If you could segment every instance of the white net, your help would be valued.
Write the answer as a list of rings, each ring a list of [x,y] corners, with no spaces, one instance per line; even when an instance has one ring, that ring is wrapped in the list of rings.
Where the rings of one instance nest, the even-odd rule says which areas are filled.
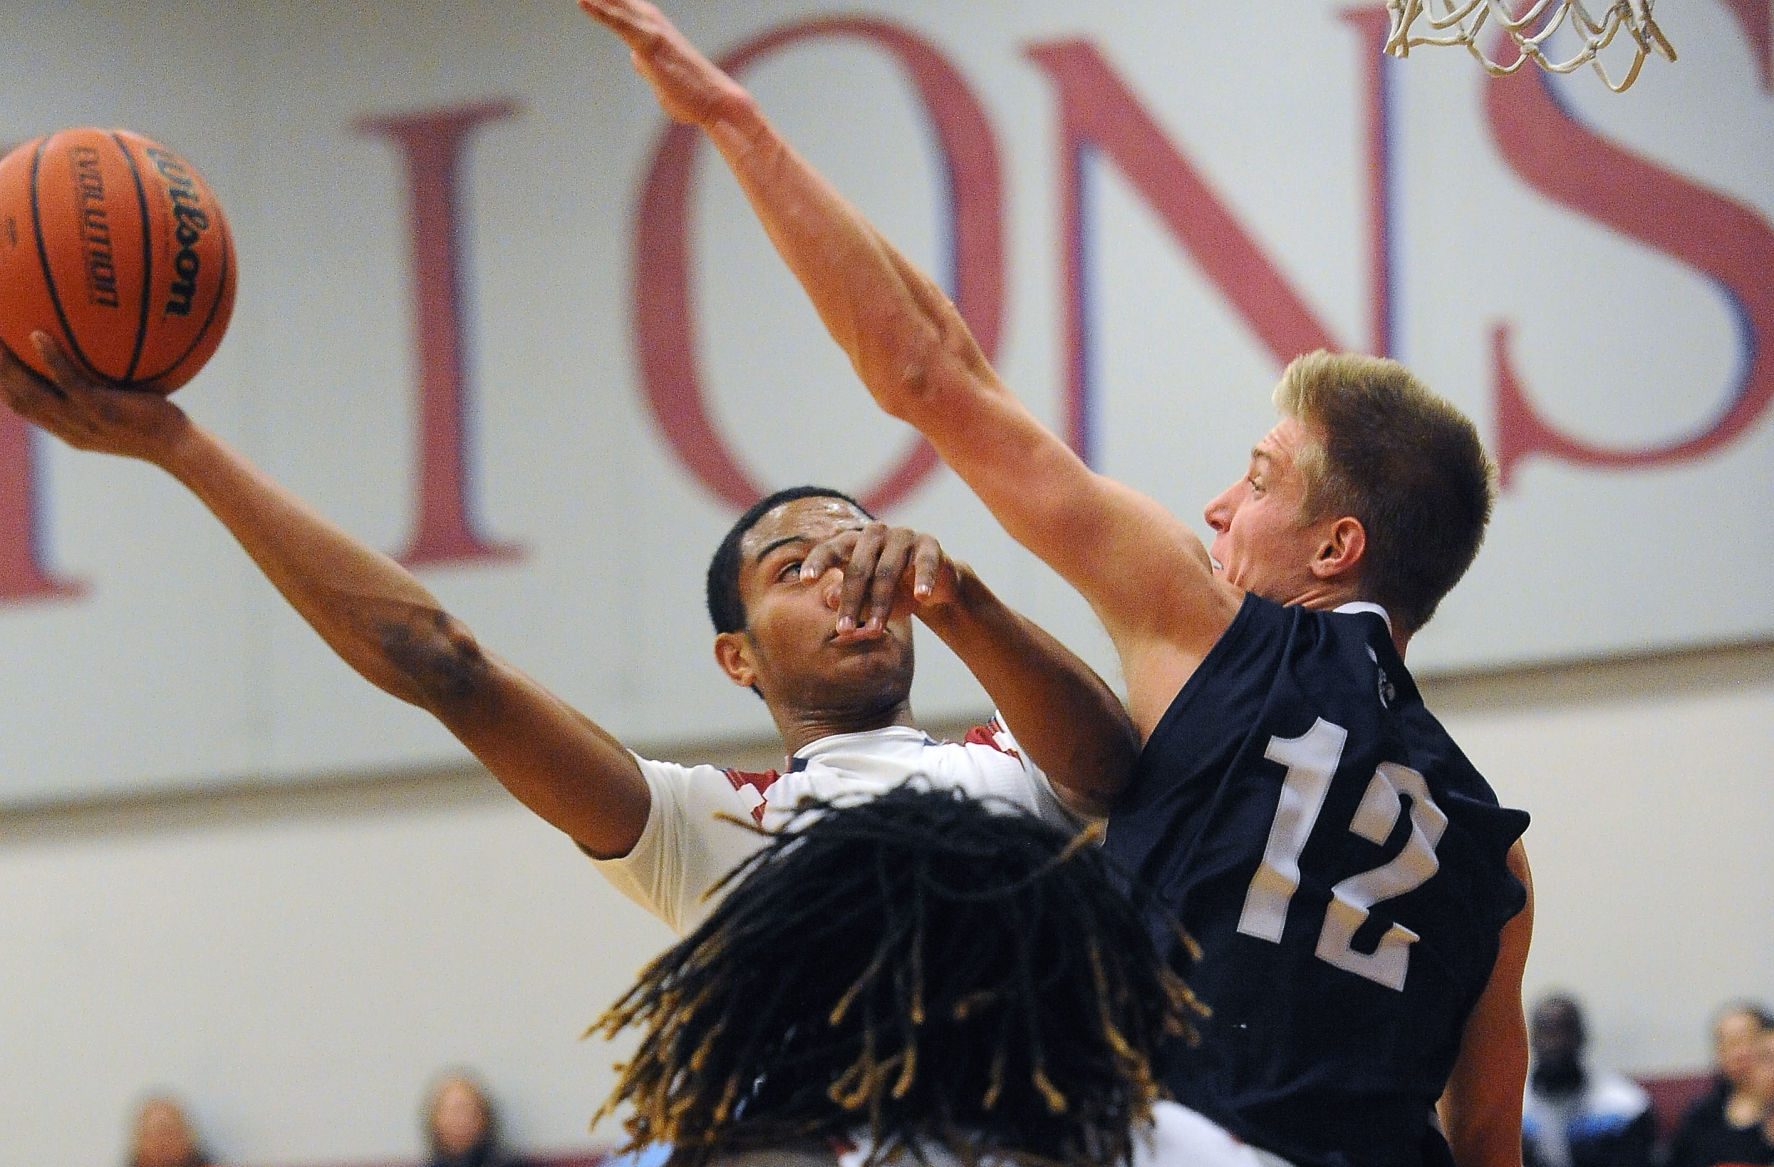
[[[1597,18],[1578,0],[1386,0],[1392,23],[1385,51],[1397,57],[1407,56],[1411,48],[1419,45],[1464,46],[1494,75],[1511,74],[1530,61],[1551,72],[1568,73],[1588,63],[1612,90],[1623,91],[1635,81],[1646,57],[1653,52],[1673,62],[1677,55],[1651,17],[1652,0],[1609,0]],[[1603,54],[1622,34],[1627,39],[1611,56],[1616,62],[1631,58],[1622,72],[1616,64],[1614,76],[1604,64]],[[1545,43],[1565,28],[1571,34],[1558,40],[1564,47],[1554,54]],[[1489,24],[1498,30],[1487,37],[1500,53],[1481,43]]]

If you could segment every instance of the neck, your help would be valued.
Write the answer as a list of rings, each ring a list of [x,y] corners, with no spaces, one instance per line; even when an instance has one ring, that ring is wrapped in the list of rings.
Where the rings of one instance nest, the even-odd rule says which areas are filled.
[[[914,725],[908,699],[903,697],[890,703],[862,708],[852,707],[841,709],[771,709],[787,754],[792,755],[805,746],[822,738],[838,734],[861,732],[898,725],[909,726]]]
[[[1316,610],[1332,610],[1345,604],[1359,602],[1370,602],[1355,592],[1354,588],[1333,583],[1323,583],[1288,602]],[[1401,626],[1394,615],[1387,613],[1393,644],[1402,660],[1412,633]]]

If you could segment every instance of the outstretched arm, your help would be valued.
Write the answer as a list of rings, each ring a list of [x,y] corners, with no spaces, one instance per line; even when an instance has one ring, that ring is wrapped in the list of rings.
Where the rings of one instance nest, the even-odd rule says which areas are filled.
[[[973,673],[1010,726],[1028,759],[1049,776],[1062,800],[1075,811],[1092,817],[1106,814],[1131,777],[1139,742],[1127,711],[1110,687],[1080,658],[1030,620],[1004,605],[969,566],[948,556],[933,536],[876,522],[839,535],[813,548],[802,563],[802,582],[812,586],[832,567],[843,568],[844,580],[835,617],[847,636],[881,635],[889,618],[909,610],[939,636]]]
[[[1508,854],[1509,869],[1527,888],[1527,900],[1522,910],[1505,925],[1490,979],[1466,1024],[1459,1055],[1438,1109],[1457,1167],[1520,1167],[1522,1110],[1529,1051],[1521,997],[1522,979],[1532,931],[1534,906],[1532,881],[1524,846],[1517,840]]]
[[[0,391],[15,411],[77,448],[137,458],[167,470],[220,519],[283,596],[347,664],[385,692],[429,711],[447,726],[520,801],[596,855],[622,855],[637,841],[649,810],[649,791],[634,759],[614,738],[518,670],[484,650],[409,572],[341,530],[158,395],[108,388],[83,376],[45,334],[33,338],[55,382],[43,381],[0,346]]]
[[[1205,549],[1190,529],[1153,500],[1092,471],[1022,406],[998,379],[954,306],[935,283],[908,261],[777,134],[747,92],[700,54],[653,6],[641,0],[578,0],[583,9],[620,36],[669,117],[701,128],[726,160],[770,237],[876,401],[885,411],[916,426],[1016,539],[1053,567],[1090,601],[1122,653],[1138,721],[1150,729],[1140,707],[1148,673],[1191,669],[1230,621],[1241,595],[1215,577]],[[1164,702],[1177,686],[1156,677]]]

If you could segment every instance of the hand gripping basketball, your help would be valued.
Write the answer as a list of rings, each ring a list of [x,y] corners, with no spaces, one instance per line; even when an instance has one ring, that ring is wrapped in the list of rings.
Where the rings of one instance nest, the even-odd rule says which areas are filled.
[[[40,374],[49,375],[29,338],[37,329],[51,334],[79,367],[117,386],[168,393],[189,381],[215,352],[230,321],[236,285],[235,254],[226,218],[209,187],[188,163],[161,145],[128,131],[78,127],[30,141],[0,159],[0,343]]]

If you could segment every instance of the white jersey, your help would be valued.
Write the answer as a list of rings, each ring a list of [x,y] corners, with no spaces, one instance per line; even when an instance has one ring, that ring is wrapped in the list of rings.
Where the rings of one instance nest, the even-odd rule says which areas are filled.
[[[1131,1167],[1291,1167],[1286,1160],[1243,1143],[1199,1113],[1173,1102],[1163,1101],[1154,1104],[1152,1125],[1136,1135]],[[842,1151],[760,1151],[714,1159],[715,1167],[857,1167],[866,1162],[872,1148],[864,1142]],[[939,1151],[926,1149],[924,1163],[931,1167],[959,1167],[959,1160]],[[918,1167],[918,1160],[908,1154],[891,1159],[892,1167]],[[982,1167],[1000,1167],[1000,1159],[982,1160]]]
[[[936,742],[917,728],[901,726],[823,737],[787,758],[787,771],[746,772],[707,765],[687,766],[638,758],[652,796],[647,824],[633,849],[623,857],[595,862],[614,886],[681,935],[694,930],[714,909],[716,900],[708,895],[719,880],[768,841],[744,822],[775,830],[790,822],[801,800],[858,801],[874,797],[917,775],[937,789],[959,789],[976,798],[1002,798],[1066,830],[1079,824],[1061,803],[1044,773],[1025,758],[1008,730],[997,717],[988,726],[976,728],[961,742]]]

